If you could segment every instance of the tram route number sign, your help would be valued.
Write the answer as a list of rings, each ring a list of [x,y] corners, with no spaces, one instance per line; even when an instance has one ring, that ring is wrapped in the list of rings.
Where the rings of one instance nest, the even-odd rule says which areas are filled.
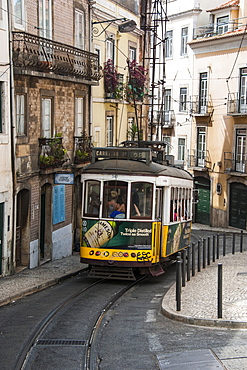
[[[122,159],[123,159],[147,160],[146,161],[148,165],[152,159],[152,155],[151,150],[150,148],[92,148],[92,162],[95,162],[95,160],[101,158]]]

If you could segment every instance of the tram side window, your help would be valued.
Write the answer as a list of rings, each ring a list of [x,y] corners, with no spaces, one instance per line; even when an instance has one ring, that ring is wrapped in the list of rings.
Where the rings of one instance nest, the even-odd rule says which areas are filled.
[[[85,186],[85,198],[84,214],[96,217],[99,217],[100,201],[100,182],[98,181],[86,181]]]
[[[104,183],[103,194],[103,217],[116,218],[126,218],[127,206],[127,193],[128,183],[121,181],[108,181]]]
[[[174,222],[178,221],[187,220],[190,216],[190,189],[180,188],[171,188],[170,212],[170,222]]]
[[[152,217],[152,210],[153,188],[153,184],[145,182],[135,182],[137,183],[132,183],[131,188],[131,218],[142,218],[151,219]]]

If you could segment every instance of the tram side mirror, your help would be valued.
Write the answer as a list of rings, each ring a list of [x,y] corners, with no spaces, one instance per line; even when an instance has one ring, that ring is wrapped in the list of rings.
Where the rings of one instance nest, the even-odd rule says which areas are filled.
[[[193,189],[193,203],[198,203],[199,201],[199,189]]]

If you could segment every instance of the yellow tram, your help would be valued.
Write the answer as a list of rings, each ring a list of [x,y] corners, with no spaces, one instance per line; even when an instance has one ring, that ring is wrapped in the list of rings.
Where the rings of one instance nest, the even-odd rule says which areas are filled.
[[[101,276],[119,278],[134,278],[135,271],[144,274],[158,275],[164,272],[164,265],[169,260],[180,250],[188,246],[190,239],[192,211],[192,199],[193,183],[191,175],[184,170],[171,166],[167,166],[153,161],[151,148],[92,148],[92,162],[84,168],[81,179],[83,196],[82,213],[82,228],[80,254],[81,262],[90,265],[90,276]]]

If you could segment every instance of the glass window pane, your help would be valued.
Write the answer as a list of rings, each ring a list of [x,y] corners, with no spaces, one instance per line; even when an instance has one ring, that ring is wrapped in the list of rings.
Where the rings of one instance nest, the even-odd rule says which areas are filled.
[[[132,183],[131,190],[131,218],[144,218],[151,219],[152,217],[152,208],[153,188],[153,184],[144,182],[139,182],[137,183]]]
[[[87,215],[91,215],[97,217],[99,217],[100,203],[100,182],[96,181],[87,181],[85,185],[85,202],[84,213]]]
[[[118,181],[108,181],[104,183],[103,196],[103,217],[116,218],[126,218],[127,214],[127,193],[128,185],[126,182]]]

